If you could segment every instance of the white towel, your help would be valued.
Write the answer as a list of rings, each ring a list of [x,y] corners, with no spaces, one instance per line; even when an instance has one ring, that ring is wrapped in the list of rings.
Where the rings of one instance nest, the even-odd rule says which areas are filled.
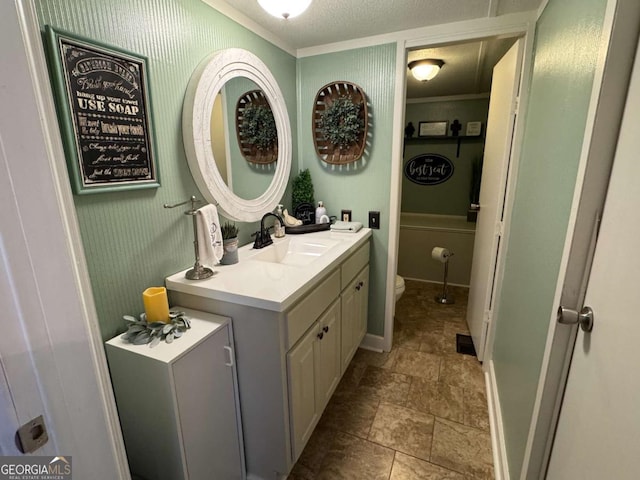
[[[360,230],[363,226],[361,222],[353,222],[337,221],[330,227],[332,231],[341,232],[352,232],[354,233]]]
[[[216,206],[209,204],[197,210],[196,214],[196,218],[198,242],[198,251],[200,259],[200,263],[206,266],[212,266],[218,263],[222,257],[223,253],[223,246],[222,235],[218,213]]]

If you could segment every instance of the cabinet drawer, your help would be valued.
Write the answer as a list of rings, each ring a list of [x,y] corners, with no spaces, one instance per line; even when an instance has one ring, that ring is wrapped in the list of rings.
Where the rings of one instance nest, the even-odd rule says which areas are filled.
[[[301,336],[338,296],[340,292],[340,270],[336,270],[305,296],[301,302],[291,309],[287,316],[287,349],[294,345]]]
[[[369,240],[363,245],[357,251],[342,264],[341,269],[341,289],[345,289],[348,285],[365,265],[369,263],[370,246]]]

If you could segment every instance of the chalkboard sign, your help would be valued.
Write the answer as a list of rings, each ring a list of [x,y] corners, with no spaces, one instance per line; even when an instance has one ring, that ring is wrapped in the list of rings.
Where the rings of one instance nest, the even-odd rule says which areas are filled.
[[[74,36],[46,26],[46,35],[53,83],[68,164],[75,192],[80,194],[120,189],[153,188],[159,185],[153,145],[154,141],[149,106],[146,59],[140,56]]]
[[[420,185],[436,185],[446,182],[453,175],[454,169],[453,163],[447,158],[441,155],[435,154],[422,154],[409,159],[404,167],[404,175],[411,181]]]

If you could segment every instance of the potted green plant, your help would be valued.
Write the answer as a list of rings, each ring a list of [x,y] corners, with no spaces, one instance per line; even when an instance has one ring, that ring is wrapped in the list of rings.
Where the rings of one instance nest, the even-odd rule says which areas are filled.
[[[295,177],[292,183],[292,209],[296,217],[303,220],[304,224],[314,223],[314,218],[310,217],[315,217],[314,208],[315,201],[314,198],[314,189],[310,173],[308,169],[300,171],[297,177]],[[304,213],[305,218],[303,218],[299,215]],[[305,208],[300,209],[301,206]]]
[[[235,223],[230,222],[226,222],[222,225],[221,229],[223,241],[223,255],[220,261],[220,264],[225,265],[230,265],[238,262],[238,234],[239,230]]]

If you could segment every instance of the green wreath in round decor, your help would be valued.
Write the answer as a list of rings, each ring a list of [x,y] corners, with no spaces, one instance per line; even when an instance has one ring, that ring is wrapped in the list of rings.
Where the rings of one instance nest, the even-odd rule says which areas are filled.
[[[265,149],[271,147],[275,142],[277,138],[277,133],[274,116],[270,108],[265,105],[259,105],[249,104],[244,109],[242,113],[242,132],[243,140],[260,148]]]
[[[328,141],[343,148],[357,142],[364,123],[360,116],[361,104],[355,104],[349,96],[340,96],[332,103],[328,105],[321,119],[320,126],[320,132]]]

